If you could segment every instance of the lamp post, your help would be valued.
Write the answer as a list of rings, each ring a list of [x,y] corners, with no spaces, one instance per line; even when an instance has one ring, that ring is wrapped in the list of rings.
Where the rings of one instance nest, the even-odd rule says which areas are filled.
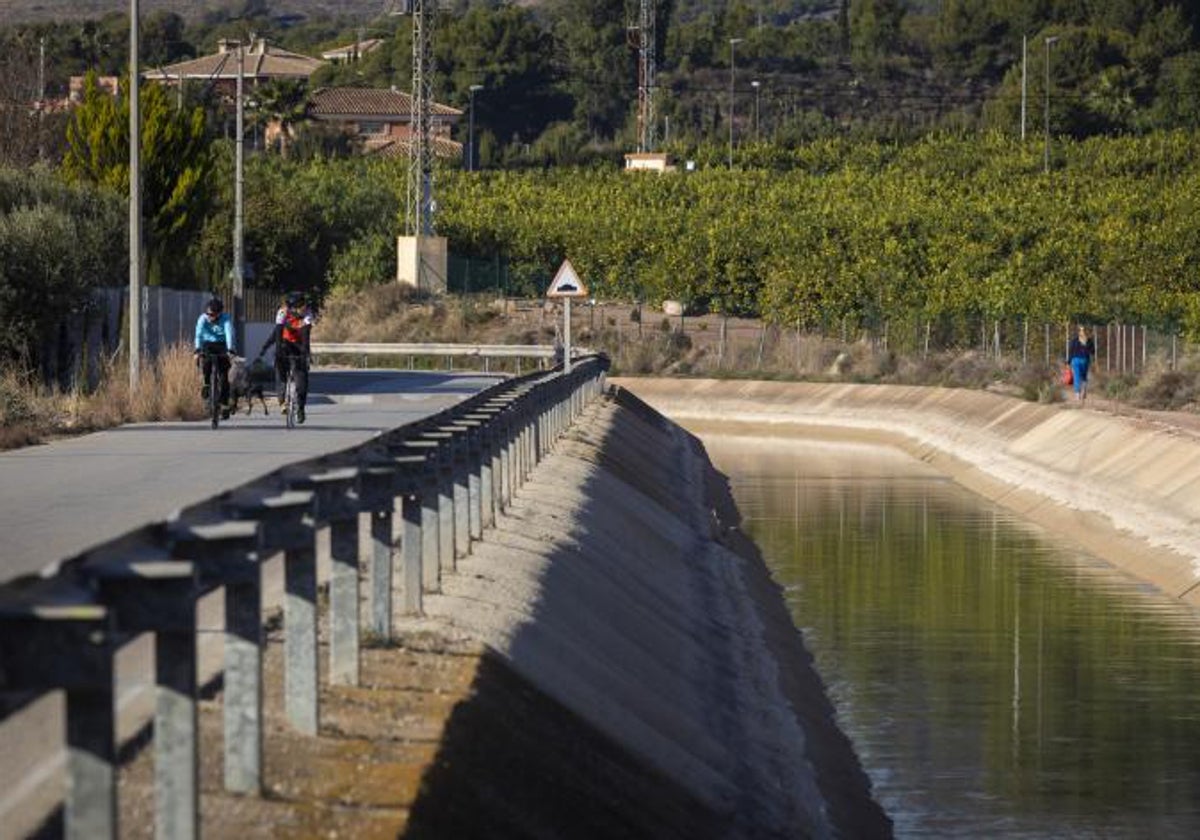
[[[756,143],[759,139],[759,124],[760,86],[761,84],[759,80],[752,80],[751,85],[754,90],[755,97],[754,102],[754,137]]]
[[[1045,84],[1044,107],[1044,173],[1049,173],[1050,163],[1050,47],[1059,40],[1059,36],[1048,36],[1044,38],[1045,50]]]
[[[736,68],[735,61],[735,50],[736,44],[742,42],[744,38],[729,38],[730,50],[730,91],[729,114],[729,143],[728,164],[729,168],[733,169],[734,130]]]
[[[468,171],[474,171],[475,148],[474,137],[474,101],[475,93],[485,87],[480,84],[474,84],[469,86],[469,116],[468,139],[468,154],[467,167]]]
[[[138,391],[143,342],[145,337],[142,320],[143,314],[141,303],[144,265],[142,251],[142,221],[143,203],[140,154],[141,136],[140,101],[140,0],[130,0],[130,58],[129,113],[130,153],[129,230],[129,373],[131,391]]]

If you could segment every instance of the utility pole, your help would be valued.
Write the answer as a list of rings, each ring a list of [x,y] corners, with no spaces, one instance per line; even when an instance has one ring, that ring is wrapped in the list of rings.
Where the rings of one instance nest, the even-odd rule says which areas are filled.
[[[738,72],[736,56],[734,50],[745,38],[730,38],[730,169],[733,169],[733,125],[734,100],[737,95],[737,84]]]
[[[1022,35],[1022,64],[1021,87],[1021,113],[1020,136],[1022,143],[1026,138],[1027,93],[1027,35]]]
[[[140,130],[139,37],[140,17],[139,0],[130,0],[130,87],[129,91],[130,181],[129,206],[129,335],[130,388],[132,392],[138,391],[142,351],[143,334],[142,281],[143,264],[142,249],[142,196],[140,158]]]
[[[235,212],[233,236],[232,314],[235,333],[234,338],[238,351],[244,355],[246,351],[244,339],[244,200],[244,92],[245,48],[239,39],[237,56],[235,141]]]
[[[1059,36],[1049,36],[1045,39],[1045,88],[1044,111],[1044,131],[1045,135],[1044,146],[1044,173],[1048,173],[1050,166],[1050,56],[1050,47],[1059,40]]]
[[[40,36],[39,41],[38,94],[37,99],[37,134],[38,156],[39,162],[44,162],[45,158],[44,133],[43,129],[44,123],[45,99],[45,36]]]
[[[656,0],[640,0],[638,31],[638,76],[639,80],[638,95],[638,152],[653,152],[656,144],[655,130],[656,122],[654,111],[654,96],[656,89]]]
[[[481,84],[473,84],[469,86],[469,114],[467,166],[467,171],[474,171],[476,152],[475,154],[474,99],[477,92],[485,87]]]
[[[759,80],[752,80],[751,85],[754,90],[755,97],[754,102],[754,117],[753,122],[755,143],[759,141],[760,113],[760,90],[761,84]]]
[[[734,135],[736,80],[735,46],[745,39],[741,38],[729,38],[730,52],[730,88],[728,117],[729,121],[729,138],[728,165],[729,169],[733,169]]]

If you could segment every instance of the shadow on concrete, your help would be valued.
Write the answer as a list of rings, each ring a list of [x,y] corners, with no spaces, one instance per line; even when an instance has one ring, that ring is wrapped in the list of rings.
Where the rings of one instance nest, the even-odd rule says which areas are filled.
[[[459,704],[448,719],[438,754],[426,772],[410,814],[406,838],[614,838],[711,838],[726,836],[722,820],[667,777],[635,759],[629,752],[516,674],[501,657],[488,650],[482,656],[467,701]]]

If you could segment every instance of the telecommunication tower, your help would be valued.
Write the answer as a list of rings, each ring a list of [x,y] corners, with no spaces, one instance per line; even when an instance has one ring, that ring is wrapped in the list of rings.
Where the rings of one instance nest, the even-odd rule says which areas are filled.
[[[412,21],[413,62],[412,67],[412,119],[408,163],[406,205],[406,233],[411,236],[430,236],[434,235],[433,212],[433,164],[431,122],[433,97],[432,86],[434,70],[432,47],[438,0],[408,0]]]
[[[654,95],[656,91],[656,0],[639,0],[639,19],[637,27],[638,63],[638,152],[652,152],[656,144],[656,118],[654,108]]]

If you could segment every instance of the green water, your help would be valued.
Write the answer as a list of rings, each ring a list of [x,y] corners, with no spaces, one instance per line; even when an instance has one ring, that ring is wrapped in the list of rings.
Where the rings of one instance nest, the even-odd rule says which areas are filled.
[[[730,481],[747,530],[760,546],[823,677],[840,719],[900,837],[1200,837],[1200,621],[1195,611],[1154,592],[893,451],[856,445],[705,438],[706,447]]]

